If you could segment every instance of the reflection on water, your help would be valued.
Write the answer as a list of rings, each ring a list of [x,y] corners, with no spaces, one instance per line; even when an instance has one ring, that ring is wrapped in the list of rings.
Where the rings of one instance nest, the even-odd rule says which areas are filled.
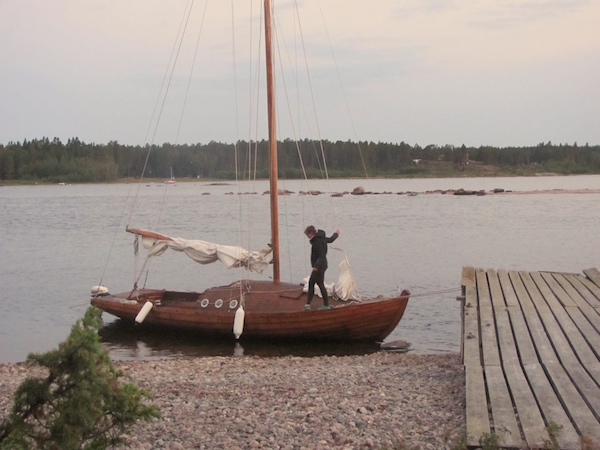
[[[237,342],[233,336],[229,339],[212,339],[204,335],[192,332],[164,330],[136,325],[118,319],[106,325],[100,332],[101,340],[113,360],[123,360],[158,359],[177,356],[236,356],[247,356],[270,357],[293,356],[305,357],[334,355],[339,356],[362,355],[373,353],[379,351],[379,345],[375,343],[313,342],[254,340],[249,341],[242,339]]]

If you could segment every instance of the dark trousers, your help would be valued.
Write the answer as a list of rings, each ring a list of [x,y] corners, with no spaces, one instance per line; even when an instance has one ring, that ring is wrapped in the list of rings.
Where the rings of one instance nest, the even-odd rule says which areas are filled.
[[[310,304],[314,295],[314,288],[315,284],[320,288],[324,303],[325,306],[328,306],[328,300],[327,291],[325,287],[324,282],[325,270],[318,270],[316,271],[312,271],[309,281],[307,304]]]

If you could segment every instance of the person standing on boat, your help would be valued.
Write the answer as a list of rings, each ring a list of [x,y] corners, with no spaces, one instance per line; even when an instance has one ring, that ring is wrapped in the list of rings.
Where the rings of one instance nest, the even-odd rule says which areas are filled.
[[[334,242],[340,234],[339,227],[331,237],[326,237],[326,233],[322,229],[317,231],[312,224],[305,229],[305,234],[310,241],[311,245],[311,261],[312,271],[309,280],[307,303],[303,306],[303,310],[309,310],[312,299],[314,295],[314,288],[315,284],[320,288],[324,304],[320,309],[329,309],[328,297],[324,282],[325,272],[328,267],[326,254],[328,249],[327,244]]]

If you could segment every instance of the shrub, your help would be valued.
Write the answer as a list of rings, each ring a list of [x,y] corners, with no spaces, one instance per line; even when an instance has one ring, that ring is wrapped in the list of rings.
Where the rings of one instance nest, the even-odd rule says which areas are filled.
[[[100,449],[120,444],[127,445],[125,432],[140,419],[148,421],[161,415],[158,408],[147,403],[151,396],[131,383],[122,383],[118,380],[121,375],[113,366],[106,351],[100,345],[98,331],[102,325],[99,308],[89,307],[83,318],[75,323],[68,338],[55,350],[42,354],[30,354],[27,362],[45,368],[46,378],[27,378],[17,389],[12,410],[7,420],[0,425],[0,448],[89,449]]]

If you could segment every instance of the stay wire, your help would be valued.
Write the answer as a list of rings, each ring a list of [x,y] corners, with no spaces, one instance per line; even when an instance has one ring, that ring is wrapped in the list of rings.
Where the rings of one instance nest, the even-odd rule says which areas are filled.
[[[462,289],[460,288],[449,288],[441,290],[433,291],[415,294],[411,293],[410,296],[411,300],[415,298],[421,297],[425,297],[444,294],[460,291]]]
[[[151,128],[165,84],[169,68],[175,52],[177,40],[176,38],[169,60],[157,98],[144,140],[144,142],[147,142]],[[147,167],[150,151],[152,147],[151,145],[148,150],[140,178],[127,221],[126,229],[131,222],[131,219],[139,193],[144,175]],[[120,227],[117,227],[114,234],[100,279],[99,284],[101,286],[114,248]],[[194,0],[189,0],[184,10],[177,34],[178,37],[182,32],[182,29],[186,15],[189,19],[189,13],[185,14],[189,10],[190,12]],[[125,217],[128,204],[127,199],[130,198],[133,185],[130,185],[129,190],[120,217],[119,223],[122,223],[123,217]]]
[[[127,207],[127,199],[129,199],[133,185],[129,185],[129,190],[124,202],[122,211],[120,215],[119,226],[114,228],[115,229],[107,257],[100,278],[98,285],[102,286],[103,279],[105,275],[111,256],[116,243],[117,235],[121,229],[120,227]]]
[[[186,109],[192,79],[196,63],[197,58],[199,51],[199,47],[202,34],[204,26],[208,4],[208,0],[206,0],[203,11],[199,29],[193,58],[189,73],[187,85],[179,121],[175,142],[177,144],[179,141],[179,137]],[[186,22],[186,28],[187,26],[187,20]],[[191,8],[190,11],[191,14]],[[189,15],[188,18],[189,21]]]
[[[318,5],[325,32],[334,64],[346,107],[346,111],[348,115],[353,133],[355,139],[357,143],[359,153],[366,178],[369,179],[368,171],[365,162],[363,153],[357,133],[355,124],[344,85],[335,56],[335,54],[328,29],[325,21],[323,12],[320,1],[316,0]]]
[[[188,9],[184,27],[181,33],[175,59],[173,65],[168,85],[170,88],[171,80],[176,68],[181,49],[184,39],[194,3],[195,1],[191,0],[189,9]],[[162,217],[163,210],[166,203],[166,198],[169,185],[163,191],[162,201],[161,201],[156,224],[156,229],[159,230]],[[166,102],[168,91],[167,89],[160,112],[159,119],[162,114],[163,108]],[[154,144],[155,137],[158,127],[159,123],[157,122],[155,130],[152,141]],[[187,91],[184,101],[184,110],[187,99]],[[180,121],[180,127],[184,111],[182,110]],[[177,136],[178,139],[178,133]]]
[[[148,137],[156,115],[156,120],[151,140],[148,145],[148,149],[132,207],[129,215],[127,228],[131,221],[132,217],[146,171],[148,164],[150,153],[154,144],[157,131],[164,108],[170,85],[183,39],[184,30],[190,15],[194,0],[189,0],[184,10],[180,24],[163,79],[162,83],[148,128],[144,142],[148,142]],[[156,109],[159,109],[158,116]],[[170,78],[168,76],[170,68]],[[160,100],[162,97],[162,103]]]
[[[142,183],[148,164],[150,153],[154,145],[158,129],[164,110],[173,77],[180,53],[185,34],[193,6],[195,0],[190,0],[186,6],[175,41],[169,61],[163,82],[157,102],[160,106],[147,152],[134,201],[129,215],[128,224],[131,222],[131,218],[138,198]],[[164,205],[166,193],[165,191],[159,210],[157,221],[157,230],[159,226]],[[139,280],[142,272],[146,269],[146,281],[148,276],[150,261],[146,262],[141,270],[137,280]],[[162,102],[159,101],[162,95]],[[169,75],[167,81],[167,73]]]
[[[283,47],[285,51],[285,54],[289,56],[285,39],[281,34],[277,32],[280,28],[278,25],[280,23],[278,14],[274,14],[274,32],[279,66],[283,88],[283,92],[286,100],[287,111],[290,118],[290,125],[294,139],[294,143],[299,157],[302,170],[305,178],[307,178],[304,164],[300,150],[298,137],[296,128],[294,124],[293,115],[291,108],[291,102],[288,95],[288,90],[281,49]],[[288,252],[288,264],[290,277],[294,272],[292,264],[292,257],[291,252]],[[285,213],[284,216],[286,223],[285,229],[289,231],[289,214]],[[288,248],[291,248],[290,235],[286,232],[286,236]],[[283,206],[285,211],[287,211],[287,204],[286,197],[284,194],[283,199]],[[277,120],[278,127],[281,127],[281,121]],[[277,108],[277,112],[279,115],[279,111]]]
[[[313,112],[317,129],[318,140],[321,157],[316,159],[323,162],[324,178],[326,182],[328,191],[331,191],[324,149],[319,123],[314,92],[312,85],[306,49],[303,36],[299,12],[297,6],[297,2],[294,2],[297,22],[298,26],[302,51],[307,78],[312,101]],[[280,68],[284,87],[284,91],[291,123],[291,127],[305,182],[308,178],[303,160],[296,129],[294,125],[293,115],[291,111],[291,103],[289,98],[285,73],[282,63],[281,50],[282,46],[279,43],[279,35],[276,33]],[[348,265],[352,279],[355,279],[350,267],[348,257],[343,247],[341,250]],[[330,201],[332,205],[333,217],[337,223],[336,208],[334,202]],[[312,201],[313,211],[316,213],[315,201]],[[288,49],[282,36],[283,48]],[[298,77],[296,77],[296,83],[298,86]],[[289,55],[289,52],[284,52]]]

